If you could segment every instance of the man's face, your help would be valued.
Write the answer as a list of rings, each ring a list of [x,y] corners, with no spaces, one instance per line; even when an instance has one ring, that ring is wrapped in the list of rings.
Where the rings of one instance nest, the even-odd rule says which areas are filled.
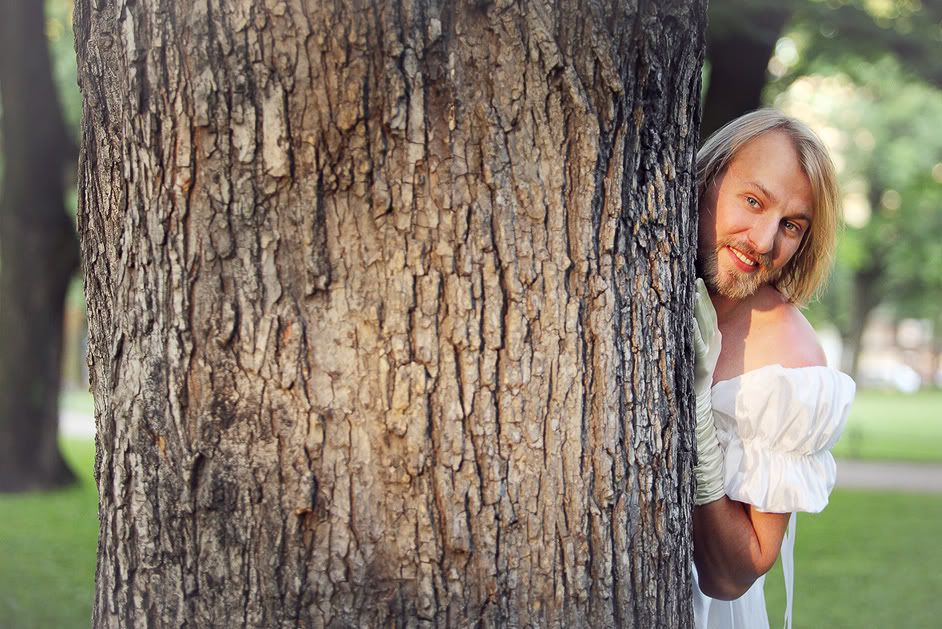
[[[710,289],[730,299],[743,299],[753,294],[763,285],[775,282],[806,236],[812,220],[813,196],[809,180],[803,171],[791,139],[783,131],[770,131],[749,142],[735,154],[725,170],[704,193],[700,209],[698,253],[701,274]]]

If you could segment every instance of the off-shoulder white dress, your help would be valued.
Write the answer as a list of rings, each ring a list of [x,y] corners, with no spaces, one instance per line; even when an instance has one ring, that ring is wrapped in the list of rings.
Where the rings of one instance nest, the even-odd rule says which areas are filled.
[[[769,365],[713,385],[712,400],[718,438],[725,455],[725,490],[730,499],[751,504],[763,512],[792,513],[780,553],[784,573],[786,592],[785,627],[791,627],[794,564],[795,512],[819,512],[823,510],[836,480],[836,464],[830,452],[841,433],[855,392],[855,384],[848,375],[827,367],[786,368],[779,365]],[[696,629],[764,629],[769,627],[764,597],[764,577],[760,577],[742,597],[732,601],[712,600],[700,591],[694,569],[694,608]]]

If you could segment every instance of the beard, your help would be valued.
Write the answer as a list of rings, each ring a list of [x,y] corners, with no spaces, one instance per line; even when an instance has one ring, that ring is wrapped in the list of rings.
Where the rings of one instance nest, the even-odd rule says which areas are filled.
[[[732,239],[725,239],[716,243],[715,247],[708,249],[700,262],[700,271],[706,285],[711,290],[729,299],[741,300],[753,295],[764,285],[769,284],[774,285],[781,276],[781,269],[773,269],[769,255],[759,254],[743,242]],[[751,273],[744,273],[733,267],[720,272],[718,260],[719,252],[726,248],[727,245],[747,255],[756,261],[759,268]]]

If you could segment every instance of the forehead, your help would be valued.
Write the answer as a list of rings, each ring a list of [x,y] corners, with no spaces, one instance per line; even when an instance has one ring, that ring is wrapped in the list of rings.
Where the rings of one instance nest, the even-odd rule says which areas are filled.
[[[802,166],[799,154],[791,137],[783,131],[775,130],[763,134],[747,143],[735,153],[727,167],[723,184],[729,184],[741,187],[750,184],[757,184],[759,188],[768,191],[777,203],[785,205],[789,210],[810,214],[813,207],[813,196],[810,182]]]

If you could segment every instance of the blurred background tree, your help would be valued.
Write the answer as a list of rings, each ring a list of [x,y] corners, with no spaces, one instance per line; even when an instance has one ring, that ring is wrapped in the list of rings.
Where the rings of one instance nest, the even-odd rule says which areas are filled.
[[[895,58],[888,57],[872,62],[860,62],[844,70],[822,63],[820,72],[796,80],[777,100],[778,104],[825,129],[842,167],[846,228],[839,247],[835,280],[818,305],[818,315],[837,328],[844,346],[842,369],[854,374],[858,372],[862,335],[875,309],[883,303],[898,317],[926,318],[938,310],[942,267],[930,265],[932,258],[941,254],[939,240],[942,227],[940,184],[942,177],[942,135],[938,131],[938,120],[942,119],[942,91],[919,80],[908,79]]]
[[[714,0],[710,5],[710,25],[708,33],[707,68],[708,77],[700,136],[705,137],[732,119],[763,104],[763,91],[772,82],[778,90],[800,76],[818,72],[822,61],[834,68],[851,68],[889,56],[897,58],[911,76],[942,87],[942,65],[938,49],[942,41],[942,3],[938,0],[745,0]]]
[[[2,107],[3,178],[0,187],[0,491],[16,491],[57,486],[71,482],[74,478],[58,450],[58,432],[64,302],[69,283],[80,262],[73,221],[65,210],[66,187],[73,185],[77,148],[61,114],[48,51],[43,3],[30,0],[7,0],[0,4],[0,100]]]

